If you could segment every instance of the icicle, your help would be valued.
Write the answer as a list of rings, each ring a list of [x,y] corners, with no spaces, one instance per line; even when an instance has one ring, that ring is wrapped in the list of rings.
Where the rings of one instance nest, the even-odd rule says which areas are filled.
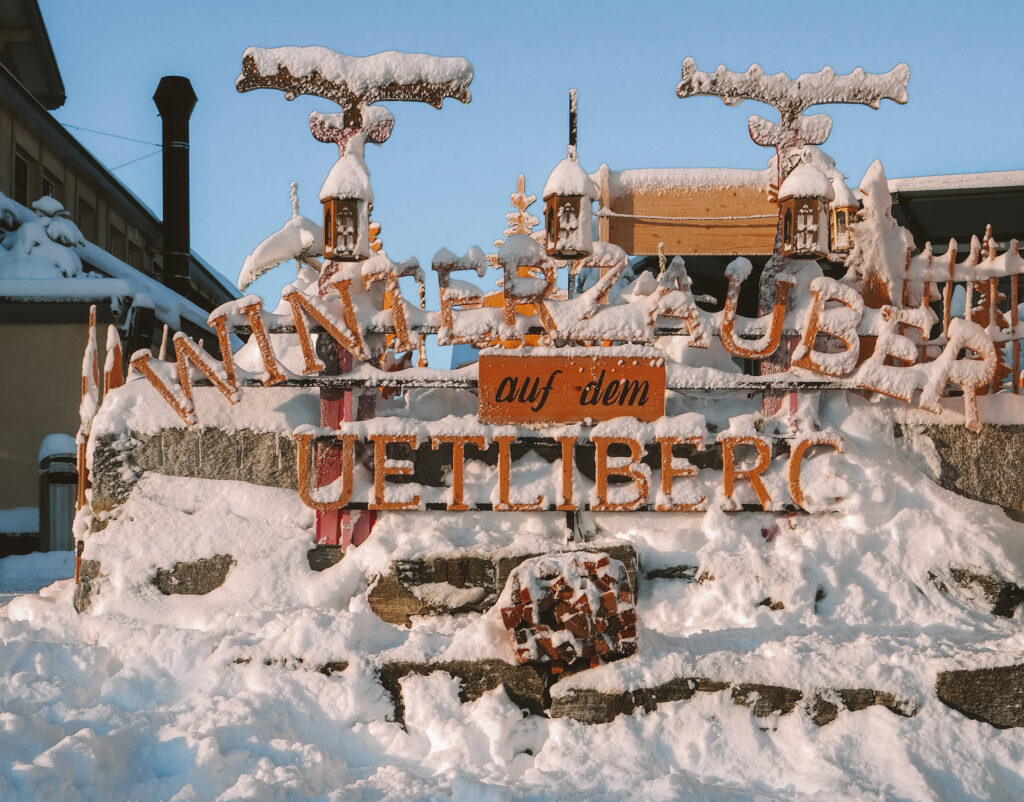
[[[99,405],[99,384],[96,335],[96,305],[90,306],[87,344],[83,357],[81,377],[80,424],[76,437],[77,451],[77,469],[78,475],[76,505],[76,510],[82,509],[87,502],[86,492],[90,486],[87,462],[87,444],[92,422]]]
[[[108,325],[106,341],[106,351],[104,367],[104,393],[124,385],[123,364],[123,352],[119,332],[113,324]]]
[[[79,444],[85,443],[90,432],[91,424],[99,405],[99,374],[97,356],[96,323],[96,306],[92,305],[89,312],[88,336],[86,348],[83,357],[81,376],[81,395],[79,411],[80,417],[80,425],[77,438]]]
[[[164,323],[161,342],[158,354],[158,359],[162,361],[167,361],[168,353],[169,331],[168,325]]]
[[[293,219],[299,216],[299,205],[297,193],[297,181],[290,181],[290,195]]]

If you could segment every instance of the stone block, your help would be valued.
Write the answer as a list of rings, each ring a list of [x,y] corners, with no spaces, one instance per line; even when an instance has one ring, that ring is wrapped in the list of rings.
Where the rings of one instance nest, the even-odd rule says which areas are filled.
[[[1024,602],[1024,589],[1012,582],[1004,580],[985,574],[978,573],[964,567],[950,567],[949,573],[953,581],[962,588],[969,591],[978,589],[991,607],[992,614],[1003,617],[1012,618],[1020,604]]]
[[[91,605],[93,594],[97,592],[96,584],[100,576],[101,565],[99,561],[82,559],[79,568],[79,578],[75,588],[73,599],[73,606],[77,613],[84,613]]]
[[[396,574],[390,573],[376,579],[368,592],[368,603],[375,614],[385,622],[408,627],[412,625],[411,616],[431,614],[432,610],[429,606],[414,595],[410,590],[400,583]]]
[[[766,718],[776,714],[785,715],[791,713],[803,697],[803,693],[799,690],[781,686],[753,683],[741,683],[734,686],[732,690],[732,699],[736,704],[752,708],[753,716],[760,718]]]
[[[307,560],[312,571],[321,572],[335,565],[341,561],[345,554],[344,549],[338,546],[319,546],[307,551]]]
[[[942,671],[937,675],[936,690],[939,699],[945,704],[972,719],[988,723],[997,728],[1008,728],[1024,726],[1024,665],[1017,665],[971,670]]]
[[[459,699],[463,702],[473,701],[489,691],[501,686],[514,704],[536,715],[543,715],[549,704],[548,689],[548,679],[544,673],[529,665],[517,665],[494,659],[474,661],[455,661],[436,663],[395,662],[382,665],[378,673],[379,680],[392,699],[396,721],[404,725],[404,703],[401,693],[400,679],[411,674],[424,676],[442,670],[460,681]]]
[[[223,584],[231,567],[235,562],[234,558],[227,554],[220,554],[209,558],[201,558],[192,562],[178,562],[172,570],[158,569],[153,581],[162,594],[167,595],[185,594],[190,595],[205,595]]]
[[[632,692],[606,693],[591,689],[574,689],[569,694],[552,698],[550,713],[552,718],[566,717],[587,724],[609,723],[621,714],[630,715],[637,708]]]
[[[924,456],[928,460],[938,456],[939,468],[937,480],[940,485],[959,494],[1017,511],[1024,510],[1024,483],[1019,481],[1018,471],[1019,455],[1024,447],[1024,425],[1008,425],[982,424],[981,431],[975,433],[960,425],[943,425],[897,424],[896,435],[902,437],[907,448]]]

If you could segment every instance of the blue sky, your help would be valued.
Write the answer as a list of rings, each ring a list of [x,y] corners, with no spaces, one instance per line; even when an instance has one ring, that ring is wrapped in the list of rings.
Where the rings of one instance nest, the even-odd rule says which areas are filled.
[[[288,184],[298,179],[302,212],[317,220],[319,187],[338,154],[335,146],[314,142],[306,125],[310,110],[337,111],[329,101],[303,97],[288,103],[279,91],[237,93],[233,87],[246,46],[321,45],[356,56],[392,49],[467,57],[476,69],[469,106],[448,99],[442,111],[412,103],[389,103],[397,122],[389,142],[367,148],[383,242],[393,259],[415,256],[425,265],[442,245],[460,254],[475,243],[486,249],[501,234],[518,173],[525,172],[528,190],[538,194],[551,168],[565,155],[568,88],[580,89],[580,160],[587,169],[692,166],[763,167],[772,153],[750,142],[745,121],[753,113],[773,118],[769,107],[749,102],[731,108],[712,98],[675,98],[682,58],[692,55],[700,69],[744,69],[752,62],[793,75],[830,64],[840,73],[858,66],[882,72],[905,60],[911,67],[908,105],[829,107],[834,131],[825,146],[855,187],[869,162],[880,156],[890,176],[1024,168],[1020,140],[1024,112],[1018,96],[1024,73],[1018,38],[1024,24],[1024,4],[884,3],[609,3],[485,3],[217,2],[193,0],[165,3],[113,0],[40,0],[69,99],[54,115],[62,122],[159,143],[160,125],[151,97],[162,74],[188,75],[200,99],[192,117],[192,247],[233,282],[247,253],[290,216]],[[160,158],[153,156],[116,170],[117,177],[160,214]],[[73,131],[100,160],[112,167],[156,150],[151,146]],[[284,265],[252,287],[269,299],[294,273]]]

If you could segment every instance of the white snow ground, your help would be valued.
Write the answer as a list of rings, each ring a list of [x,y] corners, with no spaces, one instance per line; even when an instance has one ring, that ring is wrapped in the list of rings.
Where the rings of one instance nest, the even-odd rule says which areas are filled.
[[[463,705],[454,680],[442,674],[404,680],[407,730],[390,721],[391,706],[372,669],[385,661],[514,656],[496,612],[417,619],[411,630],[384,624],[368,609],[365,575],[403,556],[494,546],[548,549],[562,541],[562,516],[549,514],[391,514],[382,516],[369,541],[323,574],[310,573],[306,561],[314,518],[293,492],[238,483],[146,475],[105,531],[90,536],[89,553],[109,574],[86,615],[72,610],[73,580],[61,580],[0,609],[0,799],[645,799],[1017,799],[1024,796],[1024,730],[1000,730],[964,717],[935,698],[935,676],[942,669],[1017,664],[1024,647],[1021,620],[996,618],[966,592],[941,593],[927,575],[957,564],[1018,581],[1024,576],[1024,529],[996,508],[960,498],[934,485],[897,451],[868,408],[839,406],[826,417],[843,432],[847,451],[831,464],[846,489],[841,512],[822,516],[605,514],[596,519],[603,536],[633,542],[646,569],[689,562],[714,576],[714,581],[647,580],[639,586],[640,651],[637,657],[582,673],[553,686],[556,697],[570,687],[637,688],[680,676],[773,683],[801,689],[857,687],[890,692],[921,706],[915,717],[902,718],[879,706],[840,714],[833,723],[819,728],[800,710],[765,723],[724,693],[707,693],[598,726],[523,715],[500,689]],[[148,581],[156,567],[222,551],[238,560],[223,586],[204,597],[162,596]],[[326,677],[310,667],[337,659],[350,661],[347,670]],[[786,604],[782,611],[756,606],[766,595]],[[9,559],[0,563],[0,578],[19,567]],[[826,592],[814,611],[818,586]],[[761,536],[777,522],[778,535]]]

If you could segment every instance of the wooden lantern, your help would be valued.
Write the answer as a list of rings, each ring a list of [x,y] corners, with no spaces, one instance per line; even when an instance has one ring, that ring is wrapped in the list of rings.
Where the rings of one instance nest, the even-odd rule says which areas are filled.
[[[597,187],[580,165],[573,158],[566,158],[555,167],[547,181],[542,194],[545,205],[546,254],[563,260],[584,258],[592,252],[592,215],[591,202],[599,197]]]
[[[323,201],[324,219],[323,229],[324,233],[324,243],[323,252],[326,259],[340,261],[357,261],[365,256],[361,255],[359,245],[361,237],[366,238],[361,228],[363,222],[360,213],[360,200],[356,198],[346,198],[332,197]]]
[[[835,178],[832,183],[835,197],[831,205],[830,248],[831,252],[842,254],[848,253],[852,246],[852,240],[850,227],[855,220],[860,208],[857,200],[853,193],[840,178]]]
[[[802,163],[793,170],[783,183],[779,193],[780,213],[782,220],[782,257],[818,259],[825,257],[829,252],[829,202],[835,197],[831,183],[820,170],[810,164]]]
[[[546,246],[547,254],[559,259],[579,259],[588,255],[590,251],[584,249],[580,230],[581,222],[581,210],[583,199],[581,195],[556,195],[545,198]]]

